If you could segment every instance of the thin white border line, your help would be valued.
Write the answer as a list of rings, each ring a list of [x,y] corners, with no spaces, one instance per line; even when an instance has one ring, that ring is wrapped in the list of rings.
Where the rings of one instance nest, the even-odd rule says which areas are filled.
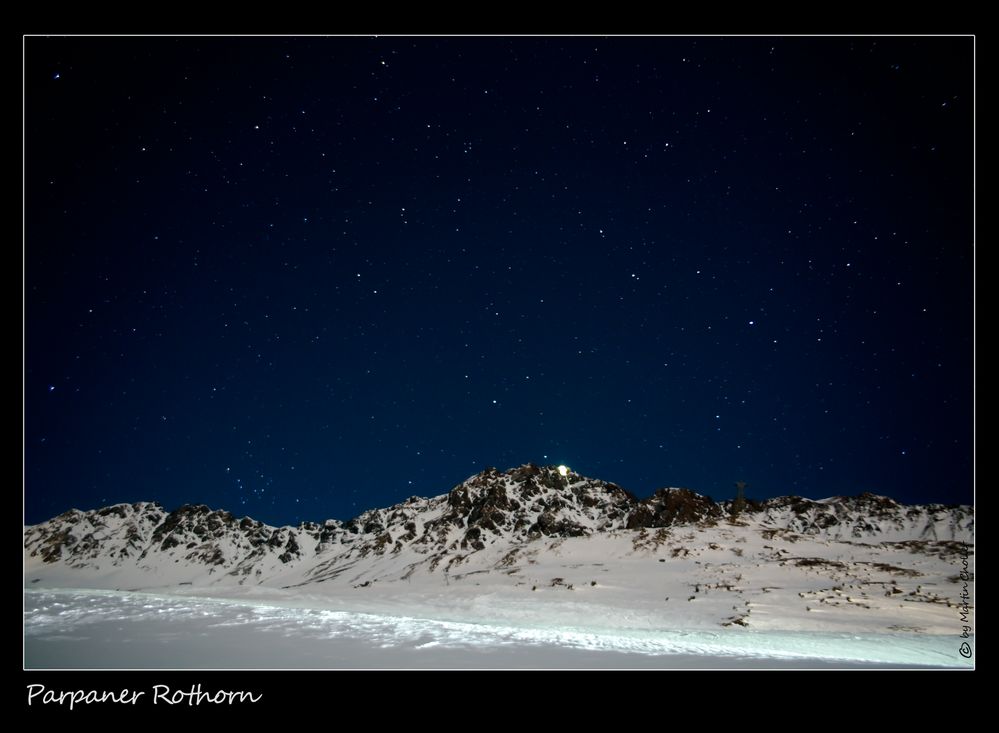
[[[563,33],[509,34],[474,33],[470,34],[371,33],[332,34],[302,33],[264,34],[181,33],[173,34],[157,33],[141,34],[27,33],[21,38],[236,38],[364,38],[375,40],[382,38],[600,38],[604,39],[611,38],[969,38],[976,39],[975,33],[926,33],[922,34],[860,33],[791,34],[769,33],[660,34],[639,33],[567,34]]]
[[[263,38],[400,38],[470,38],[489,37],[514,38],[796,38],[972,38],[972,231],[972,395],[972,477],[973,507],[977,506],[977,467],[974,459],[977,449],[977,220],[977,34],[584,34],[481,34],[459,35],[437,34],[49,34],[22,34],[22,385],[22,528],[25,524],[26,452],[26,133],[26,38],[229,38],[240,37]],[[23,582],[27,575],[26,559],[22,552],[22,672],[119,672],[123,671],[160,672],[300,672],[347,671],[370,672],[414,671],[427,672],[470,671],[613,671],[649,672],[678,670],[695,672],[728,671],[733,667],[701,668],[533,668],[221,668],[29,668],[24,666],[26,638],[24,616],[27,608]],[[913,672],[928,671],[967,671],[965,667],[951,668],[929,667],[925,669],[893,668],[897,671]],[[843,670],[861,672],[882,671],[891,666],[866,669]],[[738,668],[738,671],[770,671],[775,668]],[[804,671],[822,671],[830,668],[786,668]],[[972,535],[972,547],[977,547],[977,532]]]

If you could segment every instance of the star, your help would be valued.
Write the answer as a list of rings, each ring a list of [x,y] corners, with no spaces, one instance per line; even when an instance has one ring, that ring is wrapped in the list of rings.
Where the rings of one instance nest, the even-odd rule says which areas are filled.
[[[35,521],[44,507],[129,499],[128,467],[147,464],[143,497],[169,503],[193,486],[218,507],[276,497],[268,522],[354,515],[353,509],[393,505],[412,480],[432,494],[449,487],[469,465],[526,464],[546,441],[564,457],[585,454],[595,476],[639,494],[681,479],[703,493],[728,485],[735,470],[759,473],[759,485],[841,493],[866,481],[888,496],[965,501],[973,484],[971,394],[959,388],[973,371],[971,290],[975,262],[958,245],[975,220],[966,182],[973,167],[973,42],[955,38],[829,38],[790,45],[749,37],[736,48],[720,39],[505,38],[502,65],[481,38],[380,38],[361,54],[350,39],[251,38],[235,47],[201,36],[142,51],[143,83],[110,72],[121,60],[110,40],[81,45],[57,38],[26,46],[27,93],[40,104],[27,107],[25,287],[25,445],[45,446],[46,456],[25,455],[25,515]],[[842,73],[802,87],[799,74],[832,66]],[[213,64],[222,56],[240,83],[221,84]],[[815,443],[844,457],[820,472]],[[911,469],[900,446],[932,445]],[[221,455],[238,461],[217,484],[210,479]],[[747,106],[745,79],[767,80]],[[948,212],[913,224],[911,211]],[[65,115],[83,109],[69,132]]]

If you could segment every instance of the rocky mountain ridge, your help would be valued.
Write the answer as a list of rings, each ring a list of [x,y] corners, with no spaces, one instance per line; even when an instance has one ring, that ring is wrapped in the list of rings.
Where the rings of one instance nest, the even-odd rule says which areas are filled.
[[[641,500],[618,485],[549,466],[526,465],[504,471],[490,468],[463,481],[445,494],[431,498],[413,497],[395,506],[369,510],[346,522],[328,520],[278,528],[202,505],[185,505],[171,512],[154,502],[115,505],[92,511],[70,510],[50,520],[24,529],[26,582],[31,583],[31,569],[58,566],[67,570],[113,575],[123,570],[187,584],[218,583],[297,585],[324,582],[365,567],[372,578],[393,557],[392,568],[407,567],[402,579],[417,571],[447,573],[451,567],[484,550],[509,558],[538,541],[621,533],[645,537],[653,530],[659,538],[681,528],[699,529],[725,523],[756,527],[764,536],[803,537],[869,544],[884,542],[971,542],[975,525],[972,507],[934,504],[908,506],[874,494],[814,500],[791,496],[748,502],[736,516],[732,501],[717,502],[687,489],[666,487]]]

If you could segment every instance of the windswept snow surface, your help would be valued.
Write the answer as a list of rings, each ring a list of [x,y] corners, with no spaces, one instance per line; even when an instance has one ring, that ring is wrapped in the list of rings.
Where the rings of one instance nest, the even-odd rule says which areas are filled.
[[[645,629],[615,629],[588,625],[583,617],[578,625],[541,626],[530,616],[527,624],[445,621],[413,615],[374,614],[258,602],[91,590],[27,591],[26,596],[25,667],[32,668],[338,669],[385,668],[905,668],[966,666],[957,652],[960,642],[940,635],[765,632],[741,631],[676,631]]]

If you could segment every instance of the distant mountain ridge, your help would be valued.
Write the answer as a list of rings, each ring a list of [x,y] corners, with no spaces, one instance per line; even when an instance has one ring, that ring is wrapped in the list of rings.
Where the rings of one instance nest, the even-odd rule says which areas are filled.
[[[480,552],[496,557],[495,568],[540,540],[588,537],[629,532],[644,539],[652,529],[659,538],[678,528],[704,529],[723,523],[752,527],[767,536],[802,537],[839,543],[971,543],[975,518],[972,507],[936,504],[902,505],[886,497],[867,494],[816,501],[792,496],[748,502],[736,517],[732,501],[717,502],[687,489],[665,488],[642,500],[615,484],[569,472],[562,475],[557,467],[529,464],[501,472],[492,467],[463,481],[445,494],[431,498],[413,497],[392,507],[369,510],[348,521],[304,522],[297,526],[274,527],[202,505],[185,505],[170,513],[155,501],[116,505],[90,511],[71,510],[47,521],[23,528],[27,584],[38,570],[61,568],[68,576],[107,577],[106,585],[148,577],[150,586],[158,583],[301,586],[333,580],[348,571],[352,579],[406,579],[415,572],[444,573]]]

